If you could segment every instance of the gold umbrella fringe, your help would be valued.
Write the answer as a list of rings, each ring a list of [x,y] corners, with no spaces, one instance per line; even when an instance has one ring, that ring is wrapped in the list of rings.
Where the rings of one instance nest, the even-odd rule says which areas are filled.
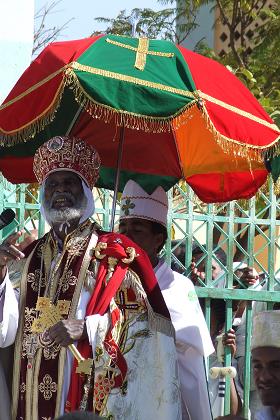
[[[278,136],[273,145],[267,149],[262,152],[262,154],[263,158],[267,159],[271,159],[280,155],[280,136]]]
[[[133,113],[123,110],[117,110],[109,106],[97,102],[83,89],[75,73],[72,69],[68,68],[66,71],[66,78],[68,87],[73,90],[76,101],[88,112],[91,117],[102,120],[106,123],[114,122],[118,126],[123,126],[130,129],[140,130],[149,133],[157,133],[170,132],[172,129],[172,121],[182,114],[183,120],[187,121],[186,110],[196,105],[197,101],[196,99],[186,105],[176,113],[167,117],[160,117],[144,115]]]
[[[34,138],[36,134],[44,130],[46,126],[50,124],[54,120],[56,113],[60,106],[63,94],[66,84],[64,79],[63,79],[50,106],[41,114],[35,119],[24,126],[17,130],[12,134],[11,132],[7,133],[0,134],[0,147],[11,147],[19,143],[25,143]]]
[[[264,148],[262,147],[250,145],[227,137],[218,132],[210,118],[206,108],[204,104],[202,105],[201,110],[203,116],[206,123],[207,129],[213,134],[214,138],[218,144],[226,154],[232,155],[237,158],[243,158],[249,161],[263,162],[263,156]]]
[[[72,89],[76,101],[94,118],[101,119],[108,124],[113,120],[116,125],[152,133],[157,133],[170,132],[172,129],[172,121],[181,116],[180,120],[177,120],[177,126],[183,123],[187,123],[189,119],[189,115],[185,112],[197,104],[197,98],[192,101],[173,115],[166,117],[159,117],[136,114],[121,110],[116,110],[111,107],[99,103],[93,100],[82,87],[76,75],[72,69],[68,67],[64,70],[64,76],[62,81],[51,104],[46,110],[33,120],[16,130],[0,134],[0,146],[11,147],[19,143],[28,141],[34,138],[36,134],[44,130],[46,126],[54,120],[56,113],[60,106],[65,87]]]

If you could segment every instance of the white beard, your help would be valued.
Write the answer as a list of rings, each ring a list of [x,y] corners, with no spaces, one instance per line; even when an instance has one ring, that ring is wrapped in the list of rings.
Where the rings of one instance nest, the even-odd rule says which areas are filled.
[[[47,219],[50,223],[50,225],[62,223],[69,222],[75,219],[80,219],[84,212],[84,208],[79,209],[67,207],[67,208],[56,210],[58,209],[51,209],[46,211],[46,215]]]
[[[71,225],[70,222],[77,220],[79,221],[85,213],[87,205],[87,199],[84,193],[79,201],[79,204],[75,203],[73,207],[66,207],[62,209],[56,209],[50,208],[43,201],[44,212],[44,216],[49,225],[52,227],[55,225],[59,225],[59,231],[62,232],[63,230],[66,235]],[[80,207],[75,207],[78,205]]]

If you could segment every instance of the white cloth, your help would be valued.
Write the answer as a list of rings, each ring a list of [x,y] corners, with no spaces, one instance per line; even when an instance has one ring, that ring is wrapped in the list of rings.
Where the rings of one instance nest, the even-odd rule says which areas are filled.
[[[177,370],[177,359],[174,347],[174,339],[158,331],[153,330],[149,327],[148,320],[138,319],[131,323],[128,330],[128,337],[139,336],[140,339],[136,339],[133,346],[133,351],[129,351],[125,353],[125,357],[128,368],[127,379],[128,383],[127,392],[125,398],[121,396],[119,392],[112,392],[109,396],[106,405],[108,411],[113,413],[115,420],[152,420],[156,419],[167,420],[181,420],[182,418],[180,399],[181,398]],[[95,315],[87,317],[87,327],[90,331],[89,340],[92,346],[92,351],[94,355],[96,348],[103,349],[104,338],[110,324],[108,313],[103,316]],[[106,356],[106,352],[102,351],[102,355],[98,361],[95,361],[95,376],[102,376],[102,372],[107,363]],[[145,329],[150,330],[149,334],[145,339],[141,339],[139,334]],[[101,416],[107,414],[102,412]]]
[[[276,417],[273,413],[271,407],[264,407],[255,414],[254,420],[279,420],[280,417]]]
[[[1,299],[1,304],[3,312],[3,318],[1,323],[0,321],[0,347],[7,347],[13,343],[15,339],[17,329],[19,313],[18,315],[18,301],[13,289],[11,282],[10,283],[8,272],[3,282],[0,286],[0,292],[3,292]]]
[[[159,263],[154,269],[160,288],[169,311],[176,335],[176,344],[183,405],[183,419],[200,420],[208,420],[212,418],[210,409],[206,375],[204,365],[204,357],[208,357],[214,350],[211,338],[201,309],[196,294],[193,284],[188,278],[174,271],[161,259]]]
[[[0,347],[7,347],[14,342],[17,327],[18,319],[18,303],[17,298],[14,292],[10,281],[7,281],[8,276],[7,275],[3,282],[0,286],[0,295],[2,295],[0,300],[1,314],[3,318],[0,324]],[[1,405],[0,416],[0,420],[10,420],[10,398],[7,385],[5,376],[2,364],[2,360],[0,360],[0,397]],[[7,328],[10,324],[11,328]],[[5,300],[7,303],[5,306]]]

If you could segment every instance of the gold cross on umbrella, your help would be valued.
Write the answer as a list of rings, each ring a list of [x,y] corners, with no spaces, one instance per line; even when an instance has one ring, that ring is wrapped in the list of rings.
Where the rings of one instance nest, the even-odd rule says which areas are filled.
[[[54,305],[49,298],[43,297],[38,297],[36,306],[36,310],[40,312],[39,318],[35,319],[32,324],[31,329],[32,333],[41,333],[54,325],[62,319],[62,315],[68,315],[70,307],[70,301],[61,300],[57,302],[57,305]],[[78,362],[78,365],[76,369],[76,373],[83,373],[89,375],[91,374],[93,365],[93,359],[84,359],[76,347],[72,343],[68,347]]]
[[[151,55],[170,58],[174,56],[174,53],[168,53],[157,51],[153,51],[149,50],[149,39],[147,38],[138,38],[138,46],[137,48],[130,46],[131,45],[120,43],[122,42],[115,41],[109,38],[106,38],[106,42],[110,43],[117,46],[124,48],[129,49],[136,52],[136,55],[134,67],[142,71],[145,69],[147,55]]]

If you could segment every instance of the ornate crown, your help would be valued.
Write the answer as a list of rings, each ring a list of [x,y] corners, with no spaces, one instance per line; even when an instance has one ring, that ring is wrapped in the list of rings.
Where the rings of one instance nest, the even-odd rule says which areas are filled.
[[[82,140],[77,138],[72,138],[65,136],[57,136],[52,138],[39,147],[36,152],[34,157],[33,166],[34,173],[40,185],[50,173],[59,170],[70,170],[81,176],[92,190],[99,176],[100,160],[99,154],[93,147]]]

